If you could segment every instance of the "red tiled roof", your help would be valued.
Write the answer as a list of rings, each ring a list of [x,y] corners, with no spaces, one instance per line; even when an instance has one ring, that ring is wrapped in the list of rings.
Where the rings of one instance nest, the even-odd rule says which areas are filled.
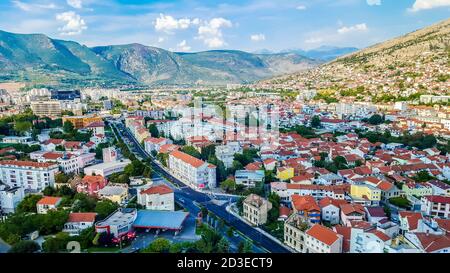
[[[334,226],[334,229],[336,233],[342,235],[343,237],[343,252],[345,253],[350,251],[351,232],[351,227],[349,227],[337,225],[338,226]]]
[[[329,197],[325,197],[319,201],[319,205],[322,209],[323,208],[329,205],[333,205],[338,208],[341,206],[339,205],[347,204],[347,202],[346,200],[342,200],[334,199]]]
[[[422,214],[419,212],[404,211],[400,211],[399,214],[401,218],[406,218],[407,221],[409,226],[409,230],[413,230],[417,229],[419,219],[423,219]]]
[[[292,195],[292,199],[293,207],[298,211],[320,211],[320,208],[313,197],[311,196],[306,196]]]
[[[69,217],[67,222],[71,223],[88,222],[95,222],[95,220],[97,213],[71,213],[70,212]]]
[[[327,245],[331,246],[334,243],[339,239],[339,237],[336,232],[328,228],[318,224],[316,224],[312,227],[306,232],[308,235],[313,237]]]
[[[448,235],[438,235],[423,233],[415,233],[423,248],[428,253],[437,251],[441,249],[450,248],[450,236]]]
[[[103,176],[99,175],[94,176],[86,175],[82,180],[83,183],[91,184],[96,183],[101,183],[106,180]]]
[[[173,151],[170,155],[176,158],[181,160],[186,163],[196,168],[198,168],[204,164],[205,164],[205,162],[188,154],[184,153],[180,151]]]
[[[55,197],[45,196],[36,203],[39,205],[55,205],[63,198],[59,197]]]
[[[45,141],[44,144],[45,145],[49,145],[51,143],[55,145],[59,145],[65,140],[63,139],[49,139]]]
[[[343,214],[348,215],[352,213],[357,213],[363,215],[365,214],[364,208],[362,205],[358,204],[342,204],[340,207]]]
[[[449,204],[450,202],[450,196],[444,196],[433,195],[429,196],[425,196],[426,199],[431,202],[436,203],[440,203]]]
[[[53,166],[58,166],[54,163],[41,163],[30,161],[18,161],[7,160],[3,161],[0,161],[0,165],[4,165],[2,166],[9,165],[21,167],[25,167],[42,168],[47,168]]]
[[[389,236],[382,232],[378,230],[374,229],[367,232],[372,233],[375,235],[380,239],[384,241],[387,241],[391,239]]]
[[[160,195],[173,193],[174,192],[171,188],[166,185],[157,185],[141,191],[141,194],[149,194],[147,195],[154,194],[158,194]]]
[[[49,153],[46,153],[42,155],[45,159],[50,160],[57,160],[59,158],[63,157],[63,153],[51,152],[47,152]]]

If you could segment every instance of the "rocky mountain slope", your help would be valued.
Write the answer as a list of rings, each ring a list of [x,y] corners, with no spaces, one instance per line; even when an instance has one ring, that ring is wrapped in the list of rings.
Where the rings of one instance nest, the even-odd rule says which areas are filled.
[[[317,66],[320,62],[302,56],[298,54],[288,53],[266,55],[258,54],[252,54],[240,51],[223,50],[194,53],[181,53],[171,52],[163,49],[136,44],[108,46],[90,48],[71,41],[55,40],[40,34],[16,34],[0,31],[0,81],[17,80],[41,82],[51,81],[77,84],[84,83],[132,83],[148,85],[192,85],[199,84],[212,85],[232,83],[248,83],[267,78],[288,73],[293,73]]]
[[[388,102],[403,99],[417,98],[421,94],[447,94],[450,90],[450,18],[437,24],[373,46],[345,56],[311,70],[260,82],[258,86],[266,88],[311,89],[326,90],[328,95],[334,93],[335,97],[349,96],[356,97],[360,100],[367,100]]]

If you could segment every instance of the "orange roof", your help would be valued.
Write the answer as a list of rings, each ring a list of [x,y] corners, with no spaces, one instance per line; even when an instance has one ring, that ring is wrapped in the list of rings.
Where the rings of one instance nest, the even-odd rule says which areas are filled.
[[[330,229],[318,224],[315,224],[314,226],[309,229],[306,233],[310,236],[311,236],[327,245],[331,246],[334,243],[339,239],[339,237],[336,232]]]
[[[389,191],[394,185],[392,183],[385,181],[380,182],[377,186],[377,187],[383,191]]]
[[[171,152],[175,150],[178,150],[180,147],[178,145],[172,144],[166,144],[161,146],[159,152],[162,153],[167,153]]]
[[[141,194],[149,194],[147,195],[154,194],[158,194],[160,195],[173,193],[174,192],[171,188],[166,185],[157,185],[141,191]]]
[[[43,157],[46,159],[51,160],[55,160],[61,157],[63,157],[63,154],[61,153],[53,152],[49,152],[44,154],[43,153]]]
[[[205,162],[190,155],[182,152],[180,151],[173,151],[170,155],[185,162],[186,163],[196,168],[198,168],[204,164],[205,164]]]
[[[83,177],[82,182],[85,183],[91,184],[94,183],[100,183],[104,181],[105,180],[106,180],[103,176],[99,175],[93,176],[89,175],[85,175],[87,176]]]
[[[346,200],[342,200],[334,199],[329,197],[325,197],[319,201],[319,205],[321,208],[325,207],[329,205],[334,205],[334,206],[339,208],[341,206],[339,205],[347,204],[347,202]]]
[[[25,167],[42,168],[47,168],[53,166],[57,166],[56,164],[52,163],[41,163],[30,161],[18,161],[6,160],[4,161],[0,161],[0,165],[9,165],[21,167]]]
[[[401,218],[406,218],[407,221],[409,226],[409,230],[413,230],[417,229],[419,219],[423,219],[422,215],[420,212],[404,211],[400,211],[399,214]]]
[[[342,212],[346,215],[353,213],[356,213],[364,215],[365,213],[364,208],[362,205],[358,204],[342,204],[340,207]]]
[[[36,203],[39,205],[55,205],[63,198],[59,197],[53,197],[45,196]]]
[[[95,220],[97,213],[71,213],[70,212],[69,217],[67,222],[95,222]]]
[[[373,233],[374,234],[380,239],[384,241],[387,241],[391,239],[389,236],[382,232],[378,230],[374,229],[370,231],[369,232],[369,233]]]
[[[320,211],[320,208],[313,197],[311,196],[306,196],[292,195],[292,201],[293,205],[297,211]]]

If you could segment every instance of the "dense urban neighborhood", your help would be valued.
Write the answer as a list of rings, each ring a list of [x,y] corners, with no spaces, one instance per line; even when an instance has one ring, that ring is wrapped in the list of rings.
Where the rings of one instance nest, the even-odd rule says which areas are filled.
[[[300,95],[289,101],[281,96],[254,91],[230,93],[223,89],[196,91],[164,91],[152,93],[106,89],[63,91],[33,89],[28,96],[12,97],[5,107],[0,124],[2,138],[0,154],[0,194],[2,218],[0,232],[2,250],[13,252],[41,251],[46,252],[68,252],[68,242],[78,242],[82,252],[211,252],[388,253],[444,253],[449,250],[450,178],[448,128],[418,118],[419,111],[436,111],[404,102],[387,105],[369,104],[354,111],[307,99]]]
[[[239,253],[243,254],[370,253],[450,253],[450,22],[449,18],[439,23],[362,50],[337,48],[314,60],[297,52],[261,53],[221,50],[190,53],[185,40],[179,44],[184,50],[167,50],[135,44],[116,46],[90,47],[37,34],[16,34],[0,31],[0,253]],[[222,18],[207,20],[166,17],[161,13],[155,23],[162,42],[175,32],[199,27],[197,41],[226,46],[223,29],[238,26]],[[369,31],[366,23],[346,28],[339,19],[339,29],[329,37]],[[77,34],[70,22],[76,14],[65,14],[59,21],[68,21],[67,35]],[[365,7],[380,6],[382,1],[361,1]],[[251,40],[255,43],[266,40],[263,34],[253,34]],[[51,9],[29,4],[29,10]],[[300,12],[310,8],[302,5],[294,10]],[[448,1],[439,1],[439,5],[448,8]],[[77,11],[85,11],[80,0]],[[78,17],[77,26],[86,23]],[[23,7],[22,1],[10,1]]]

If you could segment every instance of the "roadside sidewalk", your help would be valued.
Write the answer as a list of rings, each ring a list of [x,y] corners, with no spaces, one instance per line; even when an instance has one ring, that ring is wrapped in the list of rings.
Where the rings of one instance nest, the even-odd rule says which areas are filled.
[[[261,233],[270,238],[275,242],[278,243],[278,244],[291,252],[293,252],[293,250],[284,244],[275,237],[270,234],[262,229],[258,227],[252,227],[257,230]],[[226,210],[233,215],[249,225],[252,226],[252,224],[238,214],[232,207],[234,207],[234,203],[230,205],[226,206]]]

